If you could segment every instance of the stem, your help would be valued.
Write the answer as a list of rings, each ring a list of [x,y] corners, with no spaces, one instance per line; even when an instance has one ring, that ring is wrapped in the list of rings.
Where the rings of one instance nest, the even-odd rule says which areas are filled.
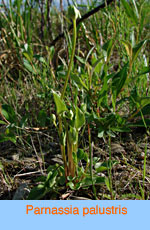
[[[61,152],[64,164],[65,171],[65,175],[67,179],[68,174],[68,170],[66,158],[65,151],[65,146],[64,145],[60,143]],[[61,115],[58,115],[59,125],[59,139],[63,130],[62,129],[62,120],[60,116]]]
[[[146,140],[145,148],[144,161],[143,174],[143,200],[145,200],[145,183],[146,169],[146,165],[147,151],[147,142]]]
[[[73,22],[73,39],[72,50],[71,57],[69,65],[68,70],[66,77],[64,86],[63,90],[61,94],[61,99],[62,99],[64,98],[67,86],[70,74],[73,62],[75,53],[76,42],[77,34],[76,23],[76,19],[74,19]]]
[[[69,65],[68,70],[66,77],[65,82],[62,93],[61,94],[61,99],[63,99],[64,98],[67,86],[70,74],[73,62],[75,53],[76,41],[77,34],[76,25],[76,19],[74,19],[73,22],[73,39],[72,48],[71,57]],[[61,144],[61,151],[63,159],[65,171],[66,179],[68,175],[69,172],[70,174],[70,169],[72,173],[72,177],[73,175],[74,168],[73,166],[72,151],[71,151],[72,147],[71,149],[68,147],[69,156],[71,156],[71,160],[70,158],[68,159],[69,163],[68,167],[67,164],[65,152],[65,146]],[[59,135],[60,137],[63,130],[62,129],[62,119],[60,115],[58,116],[59,122]],[[71,152],[70,154],[70,150]],[[71,169],[70,168],[71,166]],[[72,168],[73,167],[73,170]]]
[[[94,198],[97,200],[98,199],[96,194],[96,190],[93,180],[93,150],[91,140],[91,133],[89,123],[88,126],[88,130],[89,142],[89,146],[90,160],[90,172],[92,184],[93,194],[94,192]]]
[[[108,168],[109,182],[110,188],[111,198],[113,201],[114,198],[112,184],[112,164],[111,149],[111,136],[109,136],[109,163]]]

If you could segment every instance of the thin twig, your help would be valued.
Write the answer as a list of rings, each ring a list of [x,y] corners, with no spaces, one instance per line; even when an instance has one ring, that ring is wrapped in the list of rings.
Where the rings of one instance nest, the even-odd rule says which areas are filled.
[[[41,171],[39,169],[38,171],[25,173],[21,174],[16,174],[14,177],[14,179],[18,177],[29,176],[31,175],[40,173],[41,175]]]

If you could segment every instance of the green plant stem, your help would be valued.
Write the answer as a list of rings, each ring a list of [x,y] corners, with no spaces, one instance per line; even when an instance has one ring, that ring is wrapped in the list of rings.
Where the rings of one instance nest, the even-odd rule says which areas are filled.
[[[66,77],[65,82],[61,95],[61,99],[64,99],[65,94],[69,78],[73,62],[75,53],[76,41],[77,34],[76,23],[76,19],[74,19],[73,22],[73,38],[72,49],[71,56],[69,64],[68,71]],[[67,178],[69,171],[68,173],[68,168],[66,159],[65,150],[65,146],[61,144],[61,151],[64,163],[65,170],[65,174]],[[61,136],[62,130],[62,119],[60,115],[58,116],[59,122],[59,136]],[[73,158],[72,161],[73,163]]]
[[[72,66],[74,58],[75,52],[76,43],[77,33],[76,23],[76,19],[74,19],[73,22],[73,40],[72,47],[71,58],[69,64],[68,71],[66,77],[65,82],[62,93],[61,94],[61,99],[63,99],[65,95],[66,90],[69,78]]]
[[[143,174],[143,200],[145,200],[145,183],[146,169],[146,164],[147,150],[147,143],[146,141],[145,148],[144,161]]]
[[[91,137],[91,133],[89,123],[88,125],[88,129],[89,143],[89,147],[90,161],[90,172],[92,184],[93,194],[94,192],[94,198],[97,200],[98,199],[96,193],[96,189],[94,185],[93,178],[93,153],[92,148]]]
[[[66,179],[68,175],[68,170],[66,158],[65,151],[65,146],[62,144],[60,144],[61,152],[64,164],[65,173]],[[59,138],[60,138],[62,131],[62,120],[60,116],[61,115],[58,115],[59,125]]]
[[[111,136],[109,136],[109,164],[108,168],[109,170],[108,171],[109,175],[108,173],[109,177],[109,183],[110,187],[111,199],[113,200],[114,199],[112,185],[112,164],[111,149]]]

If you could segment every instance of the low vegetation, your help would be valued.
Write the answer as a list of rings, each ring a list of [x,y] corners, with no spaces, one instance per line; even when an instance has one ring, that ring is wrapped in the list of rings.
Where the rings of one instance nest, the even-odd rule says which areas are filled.
[[[77,5],[75,1],[73,6],[69,6],[67,12],[60,6],[60,11],[52,6],[52,1],[10,1],[8,6],[3,0],[0,9],[0,152],[0,199],[150,199],[150,135],[149,131],[150,123],[150,15],[150,2],[145,0],[131,1],[122,0],[118,1],[104,1],[99,8],[94,0],[89,6]],[[98,7],[96,12],[92,11]],[[88,11],[88,16],[84,18]]]

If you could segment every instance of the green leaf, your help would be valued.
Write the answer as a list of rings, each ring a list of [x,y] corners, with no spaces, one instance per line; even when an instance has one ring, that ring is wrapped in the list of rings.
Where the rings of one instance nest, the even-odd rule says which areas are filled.
[[[134,63],[134,62],[142,48],[145,44],[147,41],[148,40],[144,40],[140,42],[137,44],[137,45],[133,47],[133,54],[132,59],[132,63]]]
[[[117,136],[111,131],[113,130],[107,130],[106,132],[108,136],[113,137],[113,138]]]
[[[27,52],[23,52],[24,57],[26,57],[27,60],[29,60],[27,61],[31,63],[32,61],[32,57],[30,57],[30,56]],[[26,59],[24,59],[24,60],[25,60]]]
[[[64,146],[66,145],[66,132],[61,132],[59,139],[60,137],[60,144]]]
[[[10,141],[14,143],[15,145],[16,141],[16,136],[12,134],[1,134],[0,137],[0,143],[7,141]]]
[[[55,185],[57,176],[58,175],[58,171],[54,170],[56,171],[50,171],[48,174],[45,184],[46,187],[51,188]]]
[[[130,129],[126,127],[111,127],[111,130],[115,132],[131,132],[131,129]]]
[[[58,183],[62,186],[65,185],[66,179],[64,174],[63,176],[62,176],[58,179]]]
[[[85,64],[86,64],[86,61],[82,58],[81,57],[76,55],[77,56],[75,56],[80,63]]]
[[[79,190],[81,188],[82,184],[82,182],[79,182],[75,184],[75,190]]]
[[[70,131],[69,129],[68,135],[69,143],[72,144],[76,144],[78,140],[78,133],[76,129],[76,128],[70,126]]]
[[[1,107],[1,112],[8,122],[9,121],[11,123],[16,123],[17,121],[17,117],[14,110],[11,106],[7,104],[3,104]]]
[[[126,81],[127,77],[128,62],[114,77],[113,75],[112,82],[112,90],[113,94],[116,94],[116,98],[118,96]]]
[[[1,120],[0,119],[0,124],[8,125],[7,124],[7,123]]]
[[[107,54],[107,59],[110,55],[112,50],[113,44],[113,39],[111,39],[105,43],[102,48]]]
[[[97,173],[101,172],[106,171],[111,168],[110,167],[112,168],[113,165],[118,164],[118,161],[114,161],[116,160],[110,162],[110,160],[103,162],[99,162],[95,164],[95,168]]]
[[[65,103],[56,92],[53,91],[53,95],[56,106],[57,112],[57,114],[60,114],[64,112],[65,111],[67,111],[67,107],[66,107]]]
[[[5,172],[4,171],[4,167],[1,161],[0,162],[0,167],[1,171]]]
[[[89,176],[87,175],[82,182],[83,185],[86,186],[90,186],[94,184],[92,183],[96,181],[94,181],[92,182],[91,176]]]
[[[88,91],[88,87],[86,85],[81,79],[81,78],[74,74],[72,74],[71,77],[72,80],[76,82],[75,83],[79,86],[84,88],[84,89]]]
[[[123,44],[130,59],[131,61],[132,59],[132,46],[130,42],[126,41],[122,41],[122,45]]]
[[[136,15],[136,14],[133,9],[130,5],[126,0],[121,0],[123,7],[124,5],[125,11],[127,15],[132,21],[133,22],[137,25],[138,23],[138,19]]]
[[[135,10],[135,15],[136,13],[137,18],[139,18],[139,14],[137,6],[135,0],[132,0]]]
[[[36,69],[38,68],[34,67],[34,65],[31,65],[28,60],[27,60],[23,58],[23,62],[26,69],[33,74],[36,75],[37,73]]]
[[[105,183],[105,177],[99,176],[98,177],[97,175],[95,184],[101,184]]]
[[[83,160],[85,160],[87,163],[89,161],[88,156],[89,155],[85,152],[84,151],[84,150],[79,148],[77,153],[77,157],[78,161]]]
[[[38,55],[34,55],[34,59],[35,57],[38,61],[47,66],[48,65],[46,61],[42,56]]]
[[[143,66],[143,69],[139,71],[138,76],[143,75],[149,73],[150,73],[150,66],[147,67],[146,65],[144,68]]]
[[[98,137],[101,138],[104,136],[104,130],[98,132]]]
[[[38,200],[44,197],[47,192],[46,193],[46,189],[44,185],[42,184],[38,185],[38,186],[33,188],[29,194],[28,198],[26,199],[29,200]]]
[[[145,107],[146,105],[150,104],[150,97],[141,97],[140,100],[140,104],[141,108]]]
[[[46,125],[47,115],[45,111],[44,110],[40,110],[37,117],[38,119],[38,123],[39,121],[40,126],[45,126]]]
[[[96,61],[95,59],[94,63],[92,63],[92,68],[91,75],[92,77],[94,72],[95,73],[100,74],[100,72],[102,68],[103,62],[102,63],[102,58],[98,59],[98,61],[95,57]]]
[[[66,185],[70,187],[70,189],[74,190],[75,186],[74,188],[74,183],[70,181],[71,182],[66,183],[68,184]]]
[[[76,110],[75,125],[76,129],[79,130],[85,123],[85,116],[83,112],[77,107],[76,106]]]
[[[105,183],[107,187],[107,188],[110,192],[111,189],[110,188],[110,183],[108,178],[106,176],[105,181]]]

